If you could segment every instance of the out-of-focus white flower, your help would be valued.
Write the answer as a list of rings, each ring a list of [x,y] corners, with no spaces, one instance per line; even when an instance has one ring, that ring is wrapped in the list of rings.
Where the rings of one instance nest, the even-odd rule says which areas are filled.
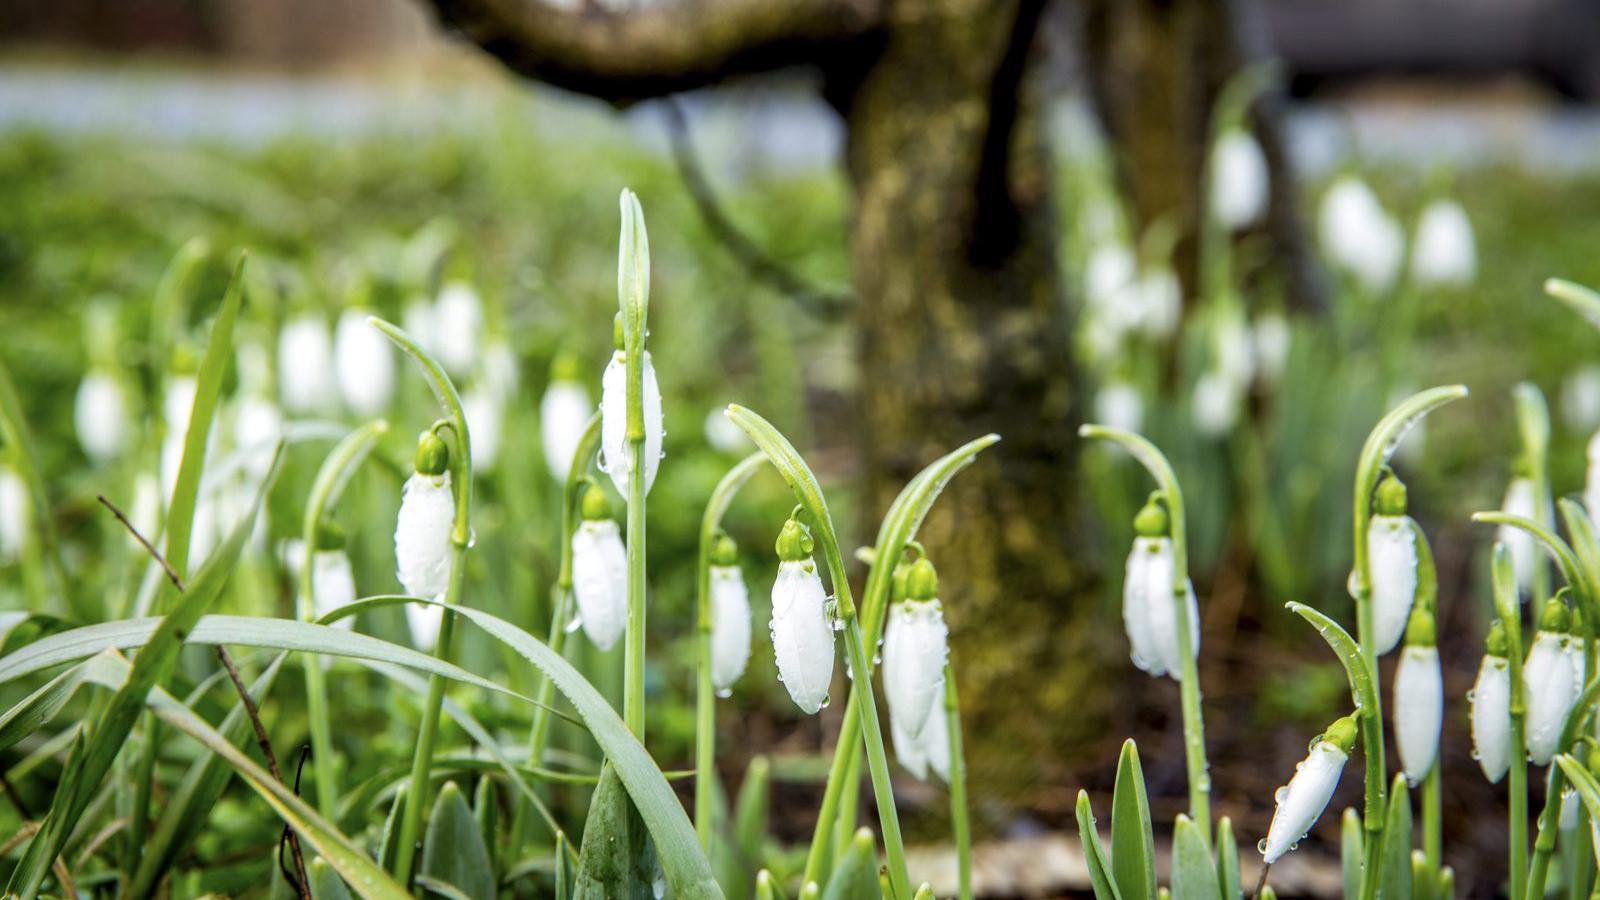
[[[414,474],[405,482],[395,533],[395,548],[398,578],[408,595],[425,598],[438,598],[448,590],[453,543],[452,536],[455,508],[448,463],[448,450],[443,440],[430,431],[420,438]],[[416,607],[430,617],[436,615],[427,607]]]
[[[1418,586],[1418,551],[1414,524],[1406,512],[1406,494],[1404,485],[1394,475],[1386,475],[1375,492],[1376,514],[1370,519],[1367,536],[1368,556],[1370,566],[1375,650],[1380,654],[1389,652],[1399,643],[1410,617]]]
[[[1235,381],[1219,371],[1209,369],[1195,381],[1191,406],[1191,414],[1196,429],[1205,436],[1213,439],[1222,437],[1231,431],[1237,420],[1242,399],[1240,386]]]
[[[1600,365],[1587,365],[1575,369],[1564,379],[1560,395],[1560,409],[1565,423],[1575,431],[1588,432],[1600,425]]]
[[[165,501],[169,502],[180,466],[197,385],[195,377],[187,374],[170,375],[166,381],[163,397],[163,419],[165,431],[161,449],[159,474],[161,493]]]
[[[1162,340],[1171,336],[1176,329],[1181,318],[1182,308],[1182,289],[1176,273],[1169,266],[1150,266],[1137,281],[1137,310],[1133,324],[1134,329],[1154,340]]]
[[[375,416],[387,409],[393,397],[395,385],[395,364],[393,350],[387,337],[369,323],[364,310],[352,308],[342,312],[336,327],[334,360],[339,391],[347,407],[360,416]]]
[[[1541,564],[1538,555],[1539,551],[1532,535],[1521,529],[1506,525],[1498,527],[1498,540],[1506,544],[1519,588],[1523,593],[1531,592],[1537,567]],[[1536,486],[1531,478],[1519,475],[1509,481],[1502,508],[1504,512],[1541,522]]]
[[[1587,444],[1587,467],[1584,500],[1590,519],[1600,520],[1600,432],[1596,432]]]
[[[747,452],[754,447],[745,432],[725,415],[723,407],[714,407],[707,415],[704,421],[703,430],[708,444],[714,449],[724,454],[733,455]]]
[[[351,563],[347,554],[342,548],[317,550],[313,557],[313,614],[319,618],[352,603],[357,599]],[[334,626],[352,631],[354,624],[354,616],[347,616],[336,621]]]
[[[1319,212],[1319,234],[1325,254],[1337,265],[1354,275],[1364,289],[1373,294],[1383,294],[1393,286],[1404,258],[1404,235],[1368,186],[1356,176],[1346,175],[1337,179],[1324,196]]]
[[[1124,588],[1123,617],[1130,644],[1130,655],[1135,666],[1153,676],[1168,675],[1177,681],[1182,679],[1182,661],[1178,636],[1177,599],[1174,591],[1175,565],[1166,512],[1158,503],[1149,502],[1135,518],[1136,539],[1127,561]],[[1198,654],[1200,643],[1200,622],[1196,597],[1190,583],[1183,599],[1186,604],[1192,654]]]
[[[1140,431],[1143,423],[1144,405],[1142,395],[1133,385],[1123,381],[1112,381],[1101,386],[1095,397],[1096,420],[1114,428],[1134,432]]]
[[[1288,321],[1283,315],[1276,313],[1266,313],[1257,318],[1253,327],[1253,344],[1261,376],[1270,383],[1278,382],[1286,368],[1292,344],[1292,331]]]
[[[937,583],[931,564],[924,557],[915,563],[907,577],[907,598],[891,605],[883,650],[883,680],[891,718],[900,720],[900,731],[911,739],[920,738],[929,718],[932,705],[940,701],[939,689],[948,653],[948,632],[936,594]]]
[[[492,391],[475,385],[466,391],[462,398],[462,408],[471,437],[471,455],[474,468],[485,471],[492,468],[498,459],[503,431],[504,408],[502,400]]]
[[[627,441],[626,364],[625,353],[620,350],[614,352],[603,374],[601,407],[602,415],[602,433],[600,466],[612,479],[619,493],[627,499],[631,468],[631,459]],[[642,357],[644,446],[645,488],[646,494],[653,485],[660,463],[664,430],[661,394],[649,351],[644,351]]]
[[[772,591],[771,636],[780,678],[798,708],[808,714],[814,714],[828,704],[834,661],[834,632],[828,609],[828,599],[811,555],[812,540],[800,524],[791,518],[786,523],[777,541],[777,549],[780,562]]]
[[[120,455],[126,444],[129,429],[126,393],[122,385],[111,372],[92,367],[80,384],[75,400],[74,417],[75,430],[80,444],[88,457],[96,464],[103,464]]]
[[[1335,722],[1313,745],[1307,757],[1297,765],[1295,773],[1287,785],[1276,791],[1276,808],[1267,836],[1258,846],[1265,864],[1270,865],[1295,848],[1311,829],[1327,806],[1355,742],[1358,727],[1352,715]]]
[[[1260,145],[1249,132],[1237,128],[1228,130],[1220,136],[1213,150],[1211,177],[1210,203],[1213,214],[1221,224],[1230,229],[1237,230],[1254,225],[1264,214],[1268,205],[1270,179],[1267,161]]]
[[[1413,622],[1396,670],[1393,692],[1394,701],[1393,721],[1401,765],[1409,783],[1414,786],[1426,776],[1436,761],[1443,718],[1443,694],[1442,673],[1437,648],[1433,643],[1433,617],[1427,610],[1419,609],[1413,615]]]
[[[240,399],[234,412],[233,435],[236,450],[245,456],[244,471],[252,481],[259,482],[268,473],[277,444],[283,435],[283,418],[276,406],[269,400],[258,395],[246,395]]]
[[[1240,392],[1247,387],[1257,371],[1254,335],[1249,324],[1241,314],[1231,312],[1213,319],[1211,333],[1215,354],[1213,369],[1234,383]]]
[[[140,472],[135,478],[132,502],[129,507],[128,517],[140,534],[154,540],[162,526],[161,516],[163,505],[163,498],[157,477],[149,472]],[[138,541],[130,534],[127,539],[137,547]]]
[[[713,685],[719,696],[728,697],[733,685],[744,672],[750,655],[752,626],[748,589],[738,563],[736,547],[726,535],[720,535],[713,548],[709,577],[711,609],[711,656]]]
[[[1527,708],[1526,729],[1526,747],[1530,761],[1537,765],[1547,765],[1556,751],[1565,717],[1576,699],[1579,687],[1569,654],[1572,638],[1567,632],[1568,614],[1564,604],[1557,598],[1547,602],[1539,627],[1523,668],[1524,689]]]
[[[1109,242],[1096,247],[1089,256],[1084,271],[1086,297],[1091,305],[1104,308],[1114,306],[1118,300],[1126,296],[1124,290],[1135,284],[1138,275],[1136,259],[1130,248],[1118,242]]]
[[[430,352],[434,352],[437,335],[435,310],[432,302],[426,295],[413,295],[407,302],[402,312],[402,328],[420,346]]]
[[[32,503],[27,484],[10,464],[0,464],[0,561],[7,562],[15,560],[28,544],[31,529]]]
[[[279,336],[278,355],[278,371],[281,401],[287,410],[296,415],[326,411],[331,405],[335,388],[333,371],[332,348],[327,324],[321,316],[313,313],[303,313],[295,316],[285,323]]]
[[[583,520],[574,533],[572,541],[573,590],[584,631],[598,649],[608,651],[624,633],[628,612],[628,594],[626,549],[617,523],[607,516],[607,501],[601,489],[591,483],[582,498]]]
[[[541,437],[545,459],[552,476],[558,481],[566,480],[585,427],[594,410],[588,391],[580,382],[559,377],[550,383],[541,401],[540,410]]]
[[[1431,202],[1424,210],[1419,219],[1412,256],[1412,274],[1419,284],[1460,286],[1472,283],[1476,273],[1476,246],[1471,222],[1464,209],[1455,201],[1442,199]]]
[[[1509,662],[1505,655],[1503,632],[1499,638],[1500,647],[1495,646],[1495,637],[1491,635],[1489,651],[1482,658],[1474,685],[1468,696],[1471,704],[1470,723],[1474,758],[1489,781],[1497,783],[1507,772],[1512,751],[1510,739],[1510,677]]]
[[[483,306],[479,295],[471,285],[463,281],[452,281],[441,289],[433,310],[434,339],[433,348],[440,362],[452,374],[459,376],[469,373],[476,363],[483,322]]]
[[[515,351],[503,337],[494,337],[488,342],[483,354],[482,376],[484,385],[501,401],[508,401],[515,396],[520,383],[520,371]]]

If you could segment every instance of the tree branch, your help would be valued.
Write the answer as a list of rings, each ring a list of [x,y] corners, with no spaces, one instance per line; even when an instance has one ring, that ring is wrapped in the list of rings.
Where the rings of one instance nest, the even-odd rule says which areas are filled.
[[[615,11],[590,3],[565,8],[547,0],[426,0],[437,10],[441,23],[486,50],[516,72],[562,88],[623,104],[717,83],[731,76],[824,62],[838,45],[869,35],[883,23],[883,0],[659,0],[628,11]]]

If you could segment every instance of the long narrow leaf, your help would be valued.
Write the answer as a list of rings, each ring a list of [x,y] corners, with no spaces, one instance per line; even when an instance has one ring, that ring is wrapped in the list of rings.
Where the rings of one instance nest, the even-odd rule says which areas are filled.
[[[1091,888],[1096,900],[1122,900],[1107,863],[1097,830],[1092,809],[1087,792],[1080,790],[1076,805],[1076,814],[1084,856],[1089,873]]]
[[[1155,900],[1156,890],[1155,857],[1152,823],[1142,769],[1136,747],[1132,740],[1126,740],[1121,751],[1115,782],[1111,823],[1111,857],[1112,873],[1123,900]]]

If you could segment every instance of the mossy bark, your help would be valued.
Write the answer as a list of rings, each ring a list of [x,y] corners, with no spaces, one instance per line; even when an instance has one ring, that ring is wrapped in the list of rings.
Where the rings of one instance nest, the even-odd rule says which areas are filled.
[[[993,430],[1004,440],[954,481],[921,531],[921,539],[941,570],[974,782],[1005,794],[1026,788],[1066,718],[1052,714],[1042,673],[1051,671],[1079,572],[1073,540],[1081,514],[1072,462],[1079,399],[1070,357],[1069,318],[1058,270],[1050,166],[1042,136],[1033,54],[1040,4],[947,0],[922,5],[889,28],[883,47],[838,104],[849,123],[847,163],[857,197],[853,251],[858,293],[863,386],[860,425],[868,484],[865,516],[875,522],[897,492],[922,466],[966,440]]]

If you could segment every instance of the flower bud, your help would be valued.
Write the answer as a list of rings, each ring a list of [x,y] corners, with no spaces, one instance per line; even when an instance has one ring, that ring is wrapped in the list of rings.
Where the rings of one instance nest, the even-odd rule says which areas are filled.
[[[603,374],[601,407],[602,417],[601,469],[609,474],[621,495],[627,497],[632,462],[627,437],[627,387],[626,354],[619,350],[614,352]],[[643,351],[641,361],[643,369],[643,416],[644,430],[643,455],[647,493],[653,485],[662,455],[664,432],[661,394],[649,351]]]
[[[367,310],[353,306],[342,313],[336,326],[334,342],[334,365],[340,394],[346,406],[360,416],[374,417],[387,409],[393,397],[395,384],[395,360],[389,340],[367,321]]]
[[[1338,720],[1314,742],[1307,757],[1297,765],[1295,774],[1286,786],[1279,788],[1276,794],[1276,808],[1267,836],[1258,846],[1265,864],[1270,865],[1297,846],[1313,826],[1327,806],[1354,745],[1358,729],[1353,715]]]
[[[414,462],[415,471],[420,474],[434,476],[446,473],[449,461],[449,448],[445,441],[436,433],[430,430],[420,436]]]
[[[395,533],[395,547],[398,579],[409,595],[425,598],[439,598],[448,590],[453,546],[454,502],[450,474],[447,468],[448,450],[441,438],[430,430],[419,439],[415,473],[405,482]],[[409,605],[407,611],[416,645],[431,649],[437,637],[442,610],[437,607]]]
[[[1472,282],[1476,273],[1476,246],[1471,222],[1461,205],[1452,200],[1438,199],[1428,204],[1419,218],[1412,254],[1412,272],[1414,280],[1423,285],[1465,286]]]
[[[1213,149],[1210,190],[1210,204],[1212,213],[1220,224],[1231,230],[1247,228],[1259,220],[1265,212],[1268,204],[1270,179],[1267,163],[1261,147],[1251,134],[1240,128],[1230,128],[1220,135]]]
[[[583,629],[593,643],[602,651],[610,650],[625,630],[628,612],[627,555],[618,524],[608,514],[608,502],[601,488],[590,482],[581,501],[583,520],[575,531],[572,540],[573,589]]]
[[[561,356],[553,363],[551,380],[541,401],[540,408],[541,437],[545,459],[553,478],[560,482],[566,479],[573,463],[574,456],[586,425],[593,412],[593,406],[587,390],[578,379],[574,360],[569,356]]]
[[[1123,605],[1124,624],[1129,637],[1132,661],[1136,667],[1154,676],[1168,675],[1181,681],[1182,669],[1177,627],[1177,598],[1174,592],[1174,559],[1170,537],[1136,537],[1127,561]],[[1192,652],[1198,655],[1200,623],[1196,599],[1191,584],[1186,586],[1183,600],[1187,605]],[[1147,529],[1155,527],[1154,517],[1145,515],[1149,507],[1139,515]]]
[[[1434,643],[1434,622],[1431,612],[1420,608],[1413,612],[1396,672],[1393,691],[1394,703],[1393,720],[1401,765],[1409,783],[1414,786],[1422,780],[1435,763],[1443,718],[1443,684],[1438,650]]]
[[[751,613],[747,586],[737,562],[737,552],[730,537],[720,535],[714,547],[709,575],[712,625],[711,645],[712,681],[719,696],[726,696],[746,668],[751,648]]]
[[[780,562],[772,593],[771,635],[780,679],[799,708],[810,715],[816,713],[828,703],[834,660],[834,633],[828,609],[828,599],[811,555],[812,540],[797,521],[791,517],[786,523],[776,543]]]
[[[932,564],[924,557],[912,564],[907,575],[907,599],[890,607],[883,652],[883,679],[891,718],[900,720],[900,732],[912,739],[919,739],[931,713],[931,706],[941,702],[939,690],[948,653],[948,631],[942,616],[942,606],[936,598],[937,578]]]
[[[97,465],[103,465],[121,454],[126,445],[129,429],[127,397],[123,386],[110,371],[100,368],[91,368],[80,385],[75,399],[74,422],[77,437],[86,455]]]
[[[1555,753],[1565,719],[1576,699],[1578,686],[1571,661],[1572,637],[1565,632],[1569,621],[1565,606],[1559,599],[1551,598],[1541,616],[1540,626],[1523,667],[1524,691],[1527,704],[1526,746],[1530,761],[1537,765],[1547,765]]]
[[[284,324],[279,336],[278,367],[280,394],[283,406],[292,413],[301,414],[322,412],[328,409],[335,389],[333,372],[332,349],[327,324],[320,315],[308,312],[296,315]]]
[[[1471,704],[1470,721],[1474,757],[1490,783],[1497,783],[1508,770],[1512,750],[1510,740],[1510,673],[1503,630],[1498,620],[1491,631],[1487,652],[1483,656],[1474,685],[1468,696]]]
[[[1416,545],[1417,536],[1411,519],[1404,515],[1388,515],[1380,513],[1370,519],[1367,537],[1371,576],[1371,599],[1373,611],[1374,641],[1377,652],[1386,654],[1399,643],[1411,613],[1418,585],[1418,553]],[[1396,492],[1392,489],[1387,492],[1391,510]],[[1398,479],[1386,478],[1384,482],[1398,484]],[[1403,485],[1399,490],[1401,505],[1404,491]],[[1380,505],[1385,494],[1380,488]]]

